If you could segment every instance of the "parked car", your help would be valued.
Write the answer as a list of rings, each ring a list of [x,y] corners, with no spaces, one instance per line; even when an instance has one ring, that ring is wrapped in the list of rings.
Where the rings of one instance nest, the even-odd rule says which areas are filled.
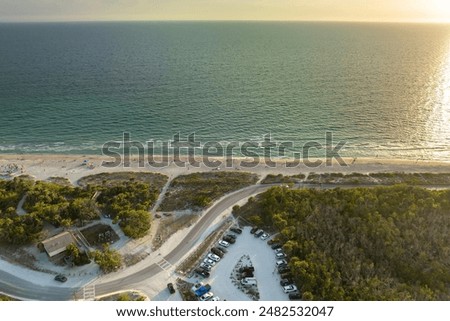
[[[207,285],[202,286],[195,291],[194,293],[197,297],[201,297],[202,296],[211,290],[211,286],[209,284],[205,284]]]
[[[61,282],[62,282],[62,283],[67,281],[67,277],[62,274],[59,274],[55,276],[54,280]]]
[[[206,278],[210,277],[210,273],[206,270],[202,268],[198,268],[194,270],[194,272],[203,277]]]
[[[291,280],[287,279],[281,279],[280,281],[280,285],[282,286],[286,286],[290,284],[292,284]]]
[[[283,249],[281,248],[276,248],[278,249],[274,249],[275,254],[276,253],[280,253],[283,252]]]
[[[172,283],[168,283],[167,285],[168,291],[169,289],[170,294],[174,294],[176,292],[174,287]]]
[[[238,234],[242,234],[242,229],[241,229],[237,227],[233,227],[229,229],[231,230],[229,231],[231,231]]]
[[[286,257],[286,254],[282,252],[278,252],[280,253],[276,253],[276,258],[278,259],[282,259]]]
[[[212,266],[204,262],[203,262],[198,266],[201,268],[209,272],[211,271]]]
[[[241,279],[241,284],[245,286],[250,286],[257,285],[257,281],[256,278],[246,277],[248,278],[245,278]]]
[[[212,292],[208,292],[206,293],[200,297],[200,301],[208,301],[214,297],[214,294]]]
[[[256,231],[254,235],[254,236],[258,238],[264,234],[264,230],[260,229]]]
[[[220,261],[220,257],[219,256],[212,253],[210,253],[206,256],[210,259],[216,262],[219,262]]]
[[[297,292],[298,290],[296,286],[291,284],[291,285],[284,286],[283,289],[284,292],[287,293]]]
[[[289,300],[296,301],[301,300],[301,296],[299,292],[292,292],[294,293],[290,293],[289,296]]]
[[[214,297],[208,301],[220,301],[220,298],[217,296]]]
[[[287,273],[280,273],[280,278],[283,279],[287,279],[292,280],[292,276],[290,272],[285,272]]]
[[[208,265],[212,267],[213,267],[216,263],[217,262],[209,258],[205,258],[203,262]]]
[[[283,246],[277,243],[274,244],[270,247],[275,250],[280,248]]]
[[[222,240],[221,239],[218,243],[219,245],[226,248],[227,247],[229,247],[230,243],[226,241]]]
[[[237,241],[235,240],[236,239],[227,236],[223,237],[223,240],[231,244],[233,244]]]
[[[252,229],[250,231],[251,234],[255,234],[255,233],[258,229],[258,227],[252,227]]]
[[[195,291],[197,291],[200,287],[204,286],[204,283],[200,282],[193,285],[195,286],[192,286],[191,291],[195,293]]]
[[[278,272],[281,276],[281,274],[289,273],[292,271],[287,267],[289,266],[281,266],[279,267],[278,268]]]
[[[223,258],[224,254],[220,249],[213,247],[212,249],[211,247],[211,252],[216,255],[220,257],[221,258]]]
[[[255,270],[256,269],[252,266],[244,266],[243,268],[242,266],[239,270],[240,273],[247,272],[254,272]]]
[[[269,238],[269,234],[267,233],[263,233],[260,237],[261,240],[265,240]]]
[[[242,272],[241,276],[244,278],[249,278],[249,277],[253,278],[254,277],[254,273],[251,271],[244,271],[246,272]]]
[[[276,264],[277,267],[285,265],[286,267],[288,263],[285,259],[280,259],[282,260],[278,260],[277,259]]]
[[[224,254],[226,254],[228,251],[226,248],[222,247],[215,247],[222,252]]]
[[[225,237],[231,238],[236,240],[237,236],[233,234],[227,234]]]

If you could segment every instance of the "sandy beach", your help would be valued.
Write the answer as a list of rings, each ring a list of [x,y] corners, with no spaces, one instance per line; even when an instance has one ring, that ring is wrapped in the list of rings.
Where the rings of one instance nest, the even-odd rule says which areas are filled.
[[[250,167],[245,166],[244,162],[249,162],[254,160],[234,157],[232,162],[226,163],[225,158],[210,158],[210,161],[218,161],[222,163],[219,167],[206,166],[203,162],[198,166],[194,166],[188,163],[187,159],[181,159],[185,162],[184,167],[177,164],[171,159],[167,161],[168,165],[163,167],[157,167],[150,165],[145,159],[144,166],[140,165],[137,157],[132,157],[129,166],[120,165],[115,167],[109,167],[104,165],[114,159],[105,156],[89,155],[21,154],[2,154],[0,158],[0,174],[5,178],[28,174],[38,180],[46,180],[52,177],[61,177],[66,178],[75,184],[81,177],[106,172],[121,172],[125,171],[142,172],[159,172],[172,178],[184,174],[195,172],[218,170],[241,170],[256,173],[262,178],[269,174],[277,174],[290,175],[314,172],[318,173],[331,172],[349,173],[400,172],[412,173],[417,172],[443,173],[450,172],[450,162],[431,161],[369,158],[343,158],[347,166],[343,166],[335,161],[329,167],[324,160],[320,160],[322,164],[316,167],[308,166],[304,163],[300,163],[293,167],[287,167],[285,163],[293,161],[286,159],[277,159],[272,167],[261,159],[258,165]],[[13,174],[6,175],[5,169],[12,166],[17,169]],[[158,163],[162,159],[155,159]]]

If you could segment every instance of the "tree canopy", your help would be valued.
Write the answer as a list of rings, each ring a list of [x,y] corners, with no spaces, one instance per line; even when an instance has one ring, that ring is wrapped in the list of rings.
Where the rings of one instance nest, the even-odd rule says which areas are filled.
[[[241,208],[237,209],[238,214],[244,215],[252,221],[277,230],[284,250],[290,258],[289,264],[295,281],[302,293],[305,300],[444,300],[450,299],[450,191],[446,190],[439,191],[401,185],[388,187],[319,190],[311,189],[294,190],[286,188],[273,188]]]

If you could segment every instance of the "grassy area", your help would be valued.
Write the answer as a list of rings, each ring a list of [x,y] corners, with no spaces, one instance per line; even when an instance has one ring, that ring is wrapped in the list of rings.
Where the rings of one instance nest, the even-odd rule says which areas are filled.
[[[176,282],[176,286],[178,291],[179,291],[183,301],[198,301],[198,299],[191,290],[191,288],[195,285],[192,283],[190,283],[178,278]]]
[[[47,181],[64,186],[72,186],[72,184],[69,179],[62,177],[51,177],[47,179]]]
[[[80,231],[84,236],[91,246],[101,246],[107,243],[113,243],[119,240],[119,236],[115,232],[109,225],[103,224],[97,224],[92,226],[91,226]]]
[[[157,189],[161,191],[168,179],[168,177],[164,175],[159,173],[129,172],[118,172],[116,173],[102,173],[81,178],[77,183],[81,186],[85,186],[89,185],[96,186],[100,185],[103,186],[110,186],[108,187],[119,185],[125,182],[140,182],[148,184]]]
[[[244,172],[207,172],[205,173],[194,173],[189,175],[179,176],[172,181],[163,201],[158,210],[161,211],[171,211],[191,209],[196,210],[201,210],[208,207],[216,200],[226,194],[239,189],[255,184],[259,177],[255,174]]]
[[[117,293],[109,296],[103,297],[97,301],[146,301],[149,299],[141,293],[140,292],[132,291],[127,291],[125,292]]]
[[[393,173],[373,173],[369,174],[355,173],[348,174],[338,173],[324,173],[320,174],[314,173],[309,174],[306,180],[307,183],[316,184],[331,184],[354,185],[362,184],[365,185],[393,185],[397,184],[418,185],[428,186],[433,185],[450,185],[450,173],[409,173],[395,172]]]
[[[0,301],[17,301],[17,300],[11,297],[4,295],[0,294]]]
[[[182,215],[178,217],[167,217],[161,218],[161,221],[159,223],[155,238],[154,238],[152,243],[153,247],[153,250],[156,250],[162,246],[167,239],[181,229],[185,228],[190,226],[198,220],[199,216],[197,215]]]
[[[276,175],[270,174],[269,174],[262,180],[261,184],[268,184],[283,183],[287,184],[292,183],[294,184],[303,182],[306,176],[303,174],[299,174],[291,176],[285,176],[281,174]]]

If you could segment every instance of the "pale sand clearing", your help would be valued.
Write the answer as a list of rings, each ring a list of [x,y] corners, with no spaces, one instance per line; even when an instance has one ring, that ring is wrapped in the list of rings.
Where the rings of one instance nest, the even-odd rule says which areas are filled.
[[[2,154],[0,158],[0,168],[8,164],[15,164],[22,169],[24,174],[30,175],[39,180],[45,180],[51,177],[65,177],[75,184],[81,177],[106,172],[121,172],[125,171],[142,172],[159,172],[172,178],[182,174],[188,174],[193,172],[208,171],[214,170],[204,165],[197,167],[190,165],[181,168],[171,161],[169,166],[158,168],[145,163],[145,167],[140,167],[137,158],[133,157],[129,168],[122,165],[113,168],[102,166],[102,162],[107,162],[113,160],[105,156],[87,155],[51,155],[47,154],[41,155],[24,155]],[[383,172],[431,172],[435,173],[450,172],[450,162],[433,161],[368,158],[343,158],[348,166],[341,166],[335,160],[331,167],[324,163],[317,167],[309,167],[302,163],[292,168],[286,167],[287,159],[278,159],[275,167],[271,167],[261,162],[256,167],[246,167],[239,163],[254,160],[235,157],[231,167],[226,167],[225,159],[215,158],[223,163],[219,170],[241,170],[255,173],[263,177],[268,174],[279,174],[290,175],[313,172],[320,173],[325,172],[360,173]],[[94,167],[91,168],[82,163],[86,161]],[[20,171],[15,175],[21,175]]]

